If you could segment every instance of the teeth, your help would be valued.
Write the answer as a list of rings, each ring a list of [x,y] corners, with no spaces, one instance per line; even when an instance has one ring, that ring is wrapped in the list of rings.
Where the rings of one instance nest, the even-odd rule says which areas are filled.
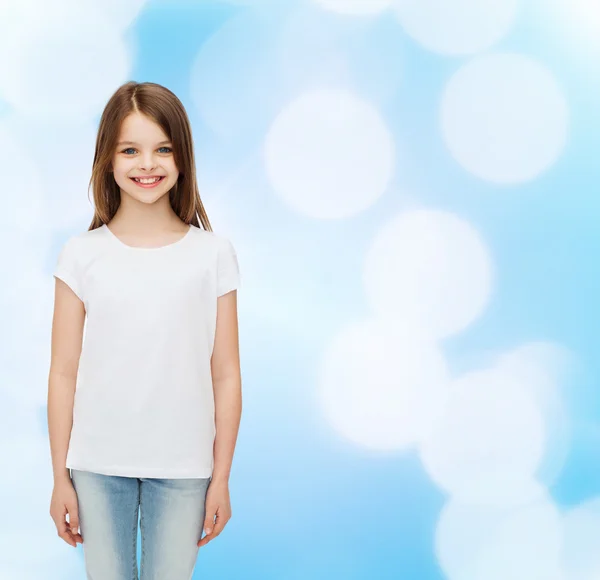
[[[156,178],[150,179],[144,179],[134,178],[134,180],[143,184],[150,184],[158,181],[162,178],[160,177]]]

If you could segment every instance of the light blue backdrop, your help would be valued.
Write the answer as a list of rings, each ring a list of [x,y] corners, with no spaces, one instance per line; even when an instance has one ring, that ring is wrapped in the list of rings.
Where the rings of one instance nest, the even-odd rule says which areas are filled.
[[[111,93],[126,80],[161,82],[180,96],[192,121],[201,194],[214,229],[230,238],[238,253],[243,286],[238,291],[244,410],[231,478],[232,518],[221,536],[201,550],[195,578],[254,580],[430,580],[592,580],[600,575],[600,440],[597,347],[598,244],[600,4],[583,0],[376,0],[18,1],[1,4],[0,145],[4,184],[0,229],[4,282],[0,291],[3,323],[0,404],[3,516],[0,579],[84,578],[82,547],[73,550],[58,538],[48,514],[52,481],[46,422],[54,263],[66,237],[87,229],[93,213],[86,193],[99,114]]]

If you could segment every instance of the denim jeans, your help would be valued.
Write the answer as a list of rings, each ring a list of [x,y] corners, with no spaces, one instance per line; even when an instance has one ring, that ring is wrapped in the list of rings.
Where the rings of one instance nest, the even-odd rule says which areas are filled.
[[[205,512],[205,500],[210,479],[175,479],[141,478],[106,475],[71,469],[71,479],[78,497],[79,525],[82,538],[87,580],[138,580],[137,542],[138,534],[138,513],[141,533],[141,556],[139,580],[191,580],[199,550],[197,543],[202,537]]]

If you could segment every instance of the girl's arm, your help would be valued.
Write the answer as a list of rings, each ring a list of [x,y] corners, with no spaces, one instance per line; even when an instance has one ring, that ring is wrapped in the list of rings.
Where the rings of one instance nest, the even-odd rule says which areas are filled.
[[[85,311],[83,303],[65,282],[55,277],[55,296],[51,344],[51,360],[48,384],[48,425],[54,478],[55,482],[65,479],[70,480],[69,472],[66,466],[66,459],[72,426],[73,407],[79,361],[82,345]]]
[[[241,415],[242,403],[238,332],[237,301],[237,289],[220,296],[217,300],[217,316],[215,342],[211,359],[211,370],[213,381],[213,388],[215,403],[215,413],[216,433],[214,445],[214,465],[212,477],[212,481],[226,483],[229,478]]]

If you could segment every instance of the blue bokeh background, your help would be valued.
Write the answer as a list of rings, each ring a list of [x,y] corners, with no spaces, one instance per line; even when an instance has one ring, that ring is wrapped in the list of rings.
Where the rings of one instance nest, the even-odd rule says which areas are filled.
[[[131,79],[161,83],[177,94],[187,108],[194,134],[200,191],[214,230],[230,237],[238,253],[243,286],[238,291],[244,410],[230,483],[233,517],[220,537],[201,550],[195,577],[255,580],[345,579],[592,580],[600,571],[600,558],[589,539],[600,533],[600,439],[597,348],[599,270],[597,266],[600,102],[600,5],[596,2],[426,0],[420,10],[414,0],[222,0],[86,2],[6,1],[0,9],[4,61],[0,66],[0,157],[6,179],[0,223],[4,269],[0,424],[3,471],[0,487],[9,507],[2,527],[0,578],[83,578],[83,550],[68,547],[56,536],[48,511],[53,481],[45,421],[55,260],[66,238],[87,228],[94,211],[86,196],[96,128],[105,101],[121,83]],[[463,416],[443,410],[451,426],[448,438],[421,435],[405,425],[426,422],[436,396],[456,396],[462,378],[481,368],[495,372],[498,358],[527,346],[518,360],[535,373],[499,380],[483,403],[467,388]],[[456,91],[461,98],[451,104],[447,93],[456,76],[476,60],[508,54],[515,58],[502,71],[502,86],[524,109],[512,115],[477,75]],[[402,375],[403,353],[424,353],[415,344],[433,345],[448,369],[444,387],[415,379],[415,398],[403,398],[411,378]],[[399,358],[361,358],[371,336],[336,355],[332,346],[353,324],[376,320],[376,334]],[[517,71],[522,58],[547,72],[554,84],[536,86]],[[458,498],[482,516],[480,524],[441,515]],[[514,475],[527,481],[506,501],[492,483]],[[521,165],[496,156],[527,143]],[[478,438],[497,450],[491,463],[479,456]],[[489,492],[483,504],[469,486],[480,474],[485,482],[475,490]],[[457,120],[460,131],[444,130],[444,119]],[[310,107],[296,106],[305,95],[316,96]],[[402,215],[414,226],[404,238]],[[531,404],[519,407],[519,388]],[[436,307],[437,321],[421,314]],[[536,129],[526,125],[541,110]],[[500,401],[496,416],[488,401]],[[523,130],[513,122],[523,113]],[[409,221],[420,211],[425,221]]]

